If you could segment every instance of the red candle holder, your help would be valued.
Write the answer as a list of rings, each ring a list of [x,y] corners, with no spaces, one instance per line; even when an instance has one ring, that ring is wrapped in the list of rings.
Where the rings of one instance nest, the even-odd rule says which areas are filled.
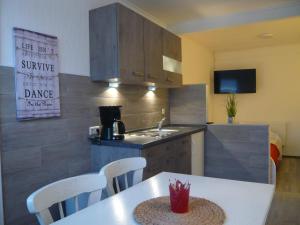
[[[189,206],[189,200],[190,184],[188,183],[182,183],[181,181],[177,180],[176,179],[175,183],[170,183],[169,187],[170,197],[170,202],[171,210],[175,213],[184,213],[188,212]]]

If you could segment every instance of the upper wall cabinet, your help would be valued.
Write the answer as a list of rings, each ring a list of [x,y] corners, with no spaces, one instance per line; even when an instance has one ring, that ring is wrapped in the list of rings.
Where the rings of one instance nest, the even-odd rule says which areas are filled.
[[[118,3],[113,4],[98,8],[90,11],[90,65],[91,79],[94,81],[116,81],[127,84],[139,84],[143,85],[155,83],[155,85],[163,87],[172,87],[181,85],[182,81],[181,74],[175,71],[172,64],[165,66],[164,61],[181,61],[181,42],[180,38],[150,21],[140,15]]]
[[[167,30],[164,29],[163,32],[163,55],[181,62],[182,61],[181,44],[181,38],[172,33]]]
[[[172,33],[167,30],[163,29],[163,62],[164,78],[164,82],[163,82],[165,86],[170,88],[175,87],[180,87],[182,84],[181,62],[182,61],[181,46],[181,38]]]
[[[133,11],[126,8],[120,4],[113,4],[107,6],[95,9],[90,12],[90,65],[91,79],[95,81],[108,81],[114,79],[119,79],[122,83],[136,84],[144,83],[144,66],[143,35],[143,18]]]
[[[139,15],[131,10],[128,9],[123,6],[118,4],[117,6],[118,10],[118,23],[119,33],[118,37],[119,49],[119,58],[120,76],[122,81],[128,83],[142,83],[144,80],[144,54],[143,47],[144,43],[143,36],[143,18]]]
[[[90,49],[90,71],[92,80],[107,80],[114,77],[119,77],[120,72],[118,65],[118,42],[117,13],[117,9],[116,5],[111,5],[96,9],[90,11],[89,18],[89,27]]]
[[[164,77],[163,74],[163,51],[162,35],[163,29],[157,25],[150,21],[146,19],[144,19],[144,42],[145,64],[145,74],[146,74],[145,78],[147,82],[155,83],[158,84],[162,82]]]

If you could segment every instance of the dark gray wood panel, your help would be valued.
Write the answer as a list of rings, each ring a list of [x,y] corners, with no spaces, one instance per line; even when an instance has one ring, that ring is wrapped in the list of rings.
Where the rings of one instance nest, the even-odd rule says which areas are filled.
[[[198,85],[185,85],[179,88],[175,88],[170,90],[170,120],[172,124],[206,124],[206,84],[200,84]]]
[[[2,152],[2,160],[7,163],[4,164],[2,173],[6,175],[6,174],[20,172],[27,169],[38,168],[40,168],[42,164],[42,159],[41,148],[39,147],[30,147],[32,148],[27,148],[22,149],[22,151],[19,150],[12,151]],[[23,157],[20,157],[20,154],[24,154]],[[23,150],[26,154],[22,152]]]
[[[182,87],[182,74],[180,74],[172,72],[166,71],[164,69],[163,73],[164,71],[165,82],[164,80],[166,87],[171,88]]]
[[[163,67],[162,50],[163,46],[162,45],[162,28],[150,21],[146,19],[144,19],[144,43],[145,65],[146,82],[161,83],[164,79]]]
[[[139,149],[129,148],[115,147],[107,146],[95,145],[91,145],[91,152],[92,168],[92,172],[99,172],[102,167],[107,164],[116,160],[117,160],[130,157],[139,157],[140,155],[140,151]]]
[[[144,179],[146,179],[164,171],[169,172],[181,173],[186,174],[191,174],[191,136],[189,135],[184,137],[147,148],[143,149],[141,152],[141,156],[145,157],[147,161],[147,166],[144,171]]]
[[[120,4],[118,4],[118,37],[119,59],[121,78],[122,82],[131,83],[136,83],[141,84],[145,81],[144,66],[144,52],[143,48],[144,44],[143,27],[143,17],[131,10],[127,8]]]
[[[190,135],[179,139],[177,139],[171,142],[171,150],[169,156],[174,157],[174,161],[172,163],[172,168],[171,172],[187,174],[191,174],[191,137]]]
[[[165,29],[163,29],[163,55],[178,60],[176,61],[180,61],[182,60],[181,43],[181,38],[176,35]]]
[[[105,6],[97,9],[91,10],[89,16],[89,27],[90,49],[90,71],[92,80],[105,80],[110,78],[119,76],[118,60],[117,29],[117,16],[116,3],[111,5]]]
[[[207,130],[205,133],[205,156],[204,160],[205,164],[204,171],[205,176],[255,182],[268,183],[269,173],[269,134],[268,125],[208,125]]]
[[[161,117],[161,108],[165,108],[167,118],[169,114],[168,91],[164,89],[160,89],[148,97],[146,87],[130,86],[121,85],[119,89],[115,90],[109,89],[107,84],[91,82],[89,77],[66,74],[60,74],[60,87],[62,116],[58,118],[35,120],[20,122],[16,121],[14,78],[13,68],[7,67],[0,67],[0,134],[1,139],[0,146],[2,158],[4,202],[5,221],[7,225],[20,225],[37,224],[36,218],[28,213],[26,206],[26,199],[34,190],[59,179],[86,173],[91,171],[91,160],[90,143],[88,139],[88,127],[100,124],[98,106],[103,105],[123,105],[122,116],[128,130],[156,126]]]
[[[165,170],[165,171],[170,170],[172,158],[167,159],[166,157],[167,155],[171,155],[167,153],[171,150],[170,142],[166,142],[166,143],[161,144],[150,147],[145,149],[141,152],[141,156],[147,159],[147,165],[144,170],[143,179],[147,179]]]
[[[110,5],[98,8],[90,11],[90,57],[91,79],[95,81],[108,81],[116,78],[125,84],[136,84],[149,85],[149,83],[154,83],[159,87],[176,87],[182,85],[182,75],[173,73],[172,77],[169,73],[163,71],[163,54],[181,62],[181,39],[177,36],[159,26],[119,3],[115,3]]]

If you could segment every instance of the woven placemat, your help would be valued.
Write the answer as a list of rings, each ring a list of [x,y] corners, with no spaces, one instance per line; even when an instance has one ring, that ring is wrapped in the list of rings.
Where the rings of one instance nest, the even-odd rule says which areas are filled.
[[[141,203],[135,208],[134,213],[135,220],[142,225],[220,225],[224,224],[225,218],[225,214],[223,210],[216,204],[208,200],[202,198],[190,197],[189,202],[189,212],[182,214],[173,213],[170,208],[170,201],[169,196],[165,196],[167,197],[162,197],[151,199]]]

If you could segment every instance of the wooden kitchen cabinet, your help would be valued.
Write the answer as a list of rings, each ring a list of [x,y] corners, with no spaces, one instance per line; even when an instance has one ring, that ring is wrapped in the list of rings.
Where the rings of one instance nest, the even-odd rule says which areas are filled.
[[[182,74],[177,73],[168,71],[164,71],[164,76],[165,78],[164,83],[166,87],[172,88],[181,87],[182,85]]]
[[[113,161],[125,158],[132,157],[143,157],[147,160],[147,164],[143,171],[143,179],[147,179],[159,173],[164,171],[178,173],[188,174],[192,174],[192,165],[193,161],[192,156],[192,148],[193,150],[193,154],[197,161],[199,159],[195,153],[198,149],[192,141],[192,136],[195,134],[187,134],[187,135],[175,137],[171,139],[166,140],[162,143],[157,143],[149,147],[145,146],[141,148],[133,146],[124,147],[117,145],[116,146],[93,144],[91,146],[91,152],[92,172],[98,172],[104,166]]]
[[[166,156],[165,151],[167,148],[168,143],[163,143],[165,144],[161,144],[157,145],[141,150],[141,156],[145,158],[147,162],[147,165],[143,172],[143,179],[145,179],[150,178],[153,174],[157,174],[161,172],[162,172],[162,167],[163,163],[165,168],[166,165],[165,164],[166,159],[165,154]]]
[[[161,83],[164,79],[163,75],[163,71],[162,42],[162,28],[150,21],[146,19],[144,19],[144,42],[145,64],[145,74],[146,74],[145,78],[147,82],[156,83]]]
[[[144,82],[144,55],[143,44],[144,40],[143,35],[143,28],[144,18],[138,14],[118,3],[95,9],[90,11],[90,65],[91,79],[95,81],[109,81],[116,78],[123,83],[132,84],[140,84]]]
[[[121,5],[118,5],[118,15],[119,33],[118,37],[119,49],[119,53],[120,73],[122,81],[128,83],[143,83],[145,74],[144,73],[144,55],[143,46],[144,42],[143,37],[143,24],[144,20],[141,16],[131,10],[128,9]]]
[[[186,136],[181,138],[173,140],[147,148],[143,149],[141,152],[141,156],[146,158],[147,162],[147,166],[144,170],[144,179],[151,177],[163,171],[172,172],[178,173],[191,174],[191,136]]]
[[[120,82],[124,84],[136,84],[145,85],[154,84],[159,87],[178,87],[182,85],[182,77],[180,73],[169,72],[164,70],[163,55],[181,62],[181,39],[175,35],[131,10],[119,3],[113,4],[98,8],[90,11],[89,20],[90,52],[90,75],[92,81]]]
[[[171,64],[171,68],[167,65],[164,71],[164,78],[163,82],[166,87],[173,88],[182,86],[182,77],[181,70],[177,72],[175,68],[181,67],[182,56],[181,47],[181,38],[179,37],[167,30],[163,29],[163,56],[170,58],[164,63]],[[176,71],[168,71],[168,69],[170,69],[172,68]],[[172,62],[169,60],[172,59]]]
[[[181,38],[176,35],[165,29],[163,29],[163,55],[181,62],[182,61],[181,42]]]
[[[179,166],[178,167],[176,166],[177,173],[191,174],[191,136],[187,136],[185,137],[180,139],[175,142],[173,142],[174,149],[176,149],[177,153],[176,151],[177,158],[175,164]]]
[[[89,27],[90,49],[90,67],[91,79],[95,81],[106,80],[116,77],[119,77],[120,74],[118,68],[118,57],[117,40],[118,42],[117,33],[117,15],[116,4],[107,6],[92,10],[89,13]]]

